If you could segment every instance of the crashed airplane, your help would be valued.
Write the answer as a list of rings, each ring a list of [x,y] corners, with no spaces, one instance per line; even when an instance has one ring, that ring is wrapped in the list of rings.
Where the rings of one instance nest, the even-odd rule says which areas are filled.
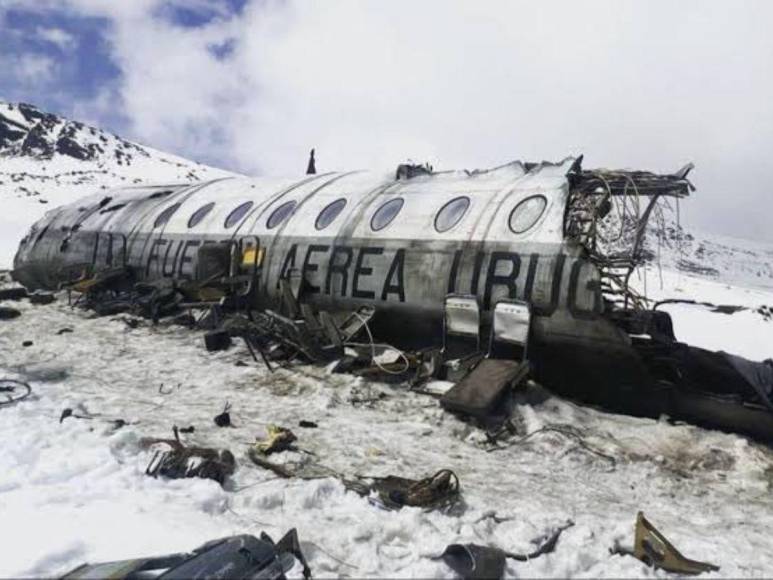
[[[769,440],[773,439],[772,366],[693,347],[676,340],[670,317],[629,286],[629,278],[645,257],[644,236],[648,221],[662,202],[686,197],[694,189],[687,178],[691,165],[670,176],[641,171],[585,170],[580,156],[555,163],[511,163],[488,170],[435,172],[429,166],[401,165],[393,176],[360,172],[310,174],[301,179],[226,178],[199,184],[127,187],[103,192],[49,212],[21,242],[14,264],[14,278],[31,289],[53,289],[118,269],[134,283],[165,281],[205,283],[225,274],[216,265],[217,249],[229,248],[229,277],[244,284],[240,297],[256,310],[276,307],[289,286],[300,304],[343,317],[362,311],[372,317],[373,334],[403,349],[442,345],[441,358],[450,359],[450,336],[470,338],[470,350],[485,352],[496,339],[521,332],[521,350],[513,349],[513,357],[523,357],[527,344],[531,378],[557,393],[616,411],[655,417],[664,414]]]

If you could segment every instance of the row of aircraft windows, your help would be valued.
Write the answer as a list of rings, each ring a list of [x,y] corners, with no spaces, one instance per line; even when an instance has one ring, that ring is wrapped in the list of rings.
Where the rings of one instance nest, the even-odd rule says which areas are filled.
[[[533,195],[523,200],[514,207],[510,214],[508,222],[510,229],[517,234],[524,233],[535,225],[546,209],[547,199],[541,195]],[[441,233],[448,231],[460,222],[470,206],[470,197],[462,196],[453,199],[445,204],[437,213],[434,223],[435,229]],[[404,198],[393,198],[380,206],[373,214],[370,224],[372,231],[384,230],[397,216],[404,205]],[[339,198],[322,209],[315,222],[316,230],[323,230],[335,220],[347,204],[346,198]],[[267,229],[273,229],[286,220],[293,212],[297,204],[294,200],[283,203],[274,210],[266,222]],[[227,230],[240,222],[253,207],[253,202],[249,201],[236,207],[225,219],[224,226]],[[216,203],[210,202],[196,210],[188,220],[188,228],[192,228],[199,224],[210,212]],[[158,227],[166,223],[179,207],[180,203],[167,207],[156,219],[153,227]]]

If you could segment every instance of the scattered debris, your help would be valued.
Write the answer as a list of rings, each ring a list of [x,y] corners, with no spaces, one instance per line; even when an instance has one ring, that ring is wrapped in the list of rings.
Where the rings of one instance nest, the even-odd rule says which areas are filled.
[[[442,555],[435,559],[441,559],[461,577],[467,579],[498,579],[503,577],[507,558],[519,561],[527,561],[554,551],[558,539],[563,531],[574,525],[573,521],[568,521],[565,525],[558,528],[551,533],[534,552],[527,554],[518,554],[505,551],[499,548],[472,544],[452,544],[447,547]]]
[[[435,475],[419,480],[414,480],[396,476],[389,476],[382,478],[370,478],[374,481],[368,488],[368,493],[373,490],[377,493],[380,506],[390,509],[399,509],[404,506],[422,507],[432,509],[450,506],[457,502],[460,497],[460,488],[459,479],[453,471],[445,469],[438,471]]]
[[[553,432],[575,440],[580,448],[609,462],[612,469],[617,464],[617,460],[612,456],[597,449],[587,443],[582,433],[571,427],[566,425],[546,425],[504,445],[497,445],[488,449],[487,452],[492,452],[508,448],[512,446],[521,444],[527,441],[536,435]],[[496,444],[501,436],[508,434],[513,434],[516,432],[511,423],[505,422],[503,426],[499,431],[492,433],[487,433],[488,440]]]
[[[298,425],[302,428],[317,428],[318,424],[315,422],[307,420],[300,420]]]
[[[11,288],[6,288],[0,289],[0,300],[20,300],[27,297],[28,295],[26,288],[22,287],[13,287]]]
[[[254,446],[250,446],[248,453],[249,458],[257,465],[274,473],[278,476],[285,479],[290,479],[295,477],[299,477],[302,479],[306,479],[305,477],[283,465],[273,463],[267,460],[264,455],[257,450]]]
[[[5,395],[5,400],[0,400],[0,406],[6,406],[14,404],[23,400],[30,396],[32,392],[31,386],[27,383],[13,379],[2,378],[0,381],[0,395]]]
[[[510,552],[505,553],[506,557],[512,559],[519,561],[526,561],[554,551],[559,538],[564,531],[574,526],[573,520],[568,520],[565,524],[556,528],[548,534],[534,542],[540,544],[535,551],[528,554],[518,554]]]
[[[89,414],[85,415],[75,414],[72,408],[65,408],[62,412],[59,419],[59,423],[62,424],[65,419],[71,417],[78,419],[85,419],[90,420],[96,418]],[[117,421],[123,421],[121,418]],[[123,422],[124,426],[127,423]]]
[[[222,330],[214,330],[205,334],[204,338],[207,351],[212,352],[226,350],[232,345],[232,341],[228,331]]]
[[[33,292],[28,295],[28,298],[31,304],[40,305],[47,305],[52,303],[56,301],[56,297],[54,293],[48,292]]]
[[[22,346],[25,347],[29,347],[33,345],[34,344],[33,341],[29,340],[26,340],[22,342]]]
[[[719,567],[713,564],[689,559],[682,555],[644,516],[643,512],[638,512],[635,529],[634,550],[622,548],[618,545],[610,551],[615,554],[632,555],[647,565],[655,568],[678,574],[691,575],[697,575],[704,572],[719,571]]]
[[[132,578],[215,578],[226,577],[238,580],[257,579],[284,580],[286,574],[298,563],[302,566],[304,579],[310,580],[311,571],[300,547],[297,531],[293,528],[276,544],[264,531],[259,538],[249,535],[238,535],[208,542],[191,552],[93,564],[83,564],[64,575],[62,579],[73,580],[92,578],[111,578],[117,580],[128,580]]]
[[[256,451],[264,455],[269,455],[278,452],[293,448],[292,445],[297,439],[294,433],[288,429],[277,425],[269,425],[267,428],[267,438],[263,440],[256,440],[254,447]]]
[[[230,415],[229,411],[230,411],[231,406],[229,402],[226,402],[224,409],[222,413],[214,417],[214,423],[219,427],[228,427],[232,426]]]
[[[17,318],[22,315],[19,310],[13,308],[0,306],[0,320],[9,320]]]
[[[180,442],[177,429],[173,428],[175,439],[165,439],[145,438],[140,441],[141,446],[147,448],[157,444],[162,444],[168,446],[170,450],[155,452],[146,469],[146,474],[154,477],[161,476],[174,479],[195,477],[213,479],[222,485],[227,478],[234,473],[236,465],[235,459],[230,450],[199,447],[187,447]]]
[[[736,305],[719,304],[719,305],[708,302],[689,299],[680,299],[666,299],[656,302],[653,307],[653,310],[657,310],[661,305],[674,304],[685,304],[709,307],[711,312],[730,315],[748,309],[747,307]]]
[[[192,424],[191,426],[180,428],[178,432],[186,434],[191,434],[195,432],[195,428]]]
[[[56,335],[61,335],[74,332],[74,331],[72,328],[66,327],[57,331]]]
[[[479,580],[503,578],[506,565],[505,553],[499,548],[469,544],[450,544],[439,558],[463,579]]]

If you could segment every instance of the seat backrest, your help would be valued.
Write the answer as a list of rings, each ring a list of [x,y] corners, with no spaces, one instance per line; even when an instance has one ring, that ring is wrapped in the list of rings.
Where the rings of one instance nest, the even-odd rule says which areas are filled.
[[[488,356],[490,358],[525,360],[527,356],[527,348],[530,331],[531,311],[528,303],[514,300],[502,300],[493,305],[492,320]]]
[[[444,358],[449,359],[480,350],[480,309],[477,297],[473,295],[450,294],[445,297],[443,319],[443,348]]]

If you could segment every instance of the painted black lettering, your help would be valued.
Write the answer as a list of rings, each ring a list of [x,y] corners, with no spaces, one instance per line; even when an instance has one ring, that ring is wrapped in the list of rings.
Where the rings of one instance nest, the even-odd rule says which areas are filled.
[[[107,253],[106,258],[106,264],[108,267],[112,267],[114,258],[113,247],[113,239],[112,235],[108,235]]]
[[[512,299],[516,298],[517,292],[516,280],[520,272],[520,268],[521,260],[519,254],[510,252],[492,252],[489,264],[485,286],[484,299],[484,309],[490,310],[493,288],[497,286],[506,286],[508,290],[508,297]],[[500,275],[496,274],[498,265],[503,262],[510,262],[510,272],[505,275]]]
[[[373,270],[371,267],[364,267],[363,265],[364,259],[366,255],[380,255],[384,252],[382,247],[365,247],[360,249],[357,260],[353,276],[352,293],[352,297],[357,298],[371,299],[375,298],[375,292],[372,291],[360,290],[358,284],[360,276],[368,276],[372,274]]]
[[[293,244],[290,249],[285,256],[283,264],[278,277],[276,284],[277,289],[279,288],[281,279],[285,278],[287,274],[290,269],[295,268],[295,264],[297,251],[297,244]]]
[[[158,262],[160,255],[158,251],[159,247],[163,246],[167,244],[167,240],[163,239],[157,239],[152,242],[146,265],[145,276],[148,277],[151,267],[151,262]]]
[[[381,296],[381,300],[387,300],[388,294],[397,294],[400,302],[405,302],[404,277],[404,272],[405,250],[400,248],[396,253],[385,280]],[[392,280],[396,273],[396,281],[393,285]]]
[[[587,290],[593,295],[593,305],[590,310],[582,308],[577,304],[578,292],[581,284],[580,279],[580,275],[582,268],[588,263],[582,260],[578,260],[573,263],[570,274],[567,302],[568,309],[575,318],[582,319],[593,319],[601,312],[603,307],[602,302],[601,288],[598,280],[591,278],[585,284],[585,290]]]
[[[563,271],[566,258],[565,254],[558,254],[555,259],[551,284],[551,296],[548,304],[542,304],[534,303],[532,306],[533,313],[540,316],[549,317],[555,312],[558,307]]]
[[[459,268],[463,251],[461,250],[457,250],[454,255],[454,257],[449,277],[448,284],[448,288],[447,292],[450,294],[455,292]]]
[[[477,295],[478,291],[479,280],[484,258],[485,254],[482,252],[477,252],[475,260],[473,273],[471,281],[470,292],[473,295]]]
[[[167,277],[174,277],[176,269],[177,261],[184,241],[180,240],[177,245],[174,257],[171,261],[171,271],[167,271],[167,266],[169,262],[169,255],[173,245],[172,243],[168,244],[164,257],[162,265],[162,276]]]
[[[311,254],[327,252],[331,246],[325,245],[310,245],[307,250],[302,269],[302,276],[306,283],[305,290],[310,293],[319,293],[321,288],[310,283],[310,282],[306,275],[307,272],[316,272],[319,268],[318,264],[311,262]]]
[[[188,250],[191,248],[195,248],[201,246],[201,241],[197,240],[187,240],[185,243],[181,252],[179,264],[179,272],[181,276],[189,277],[193,277],[193,272],[189,269],[185,268],[185,265],[193,262],[193,258],[188,255]]]
[[[532,296],[537,267],[539,258],[539,254],[531,254],[527,274],[527,276],[524,288],[524,301],[528,303],[532,303]]]
[[[329,259],[325,287],[325,293],[330,295],[332,290],[332,279],[334,274],[339,274],[341,277],[340,296],[346,297],[348,278],[348,270],[353,259],[353,248],[346,246],[334,246]],[[336,259],[337,255],[345,255],[344,263],[336,264]]]

